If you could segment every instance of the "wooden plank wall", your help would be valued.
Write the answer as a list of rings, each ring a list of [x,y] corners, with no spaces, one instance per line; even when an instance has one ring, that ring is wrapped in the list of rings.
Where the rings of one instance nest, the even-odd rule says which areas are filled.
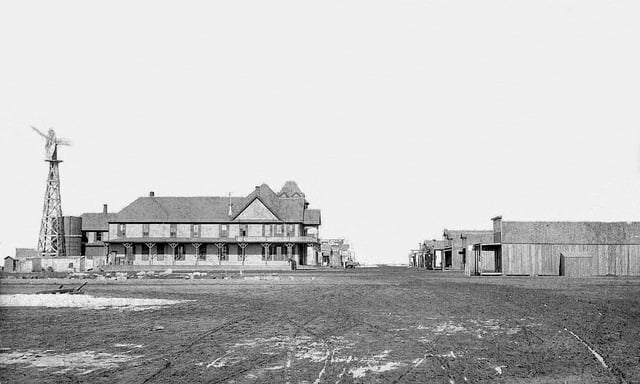
[[[591,266],[593,257],[586,256],[567,256],[561,253],[560,261],[561,275],[568,277],[587,277],[592,275],[592,270]]]
[[[560,254],[564,252],[585,253],[590,254],[592,258],[590,270],[592,275],[640,276],[640,245],[635,244],[629,245],[599,245],[577,244],[502,244],[503,272],[509,275],[559,275],[560,267]]]

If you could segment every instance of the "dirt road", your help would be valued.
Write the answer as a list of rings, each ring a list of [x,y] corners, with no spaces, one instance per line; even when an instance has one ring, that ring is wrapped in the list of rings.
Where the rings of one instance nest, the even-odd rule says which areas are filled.
[[[231,279],[91,281],[85,290],[92,297],[167,299],[183,302],[157,307],[80,308],[0,307],[0,382],[79,383],[168,383],[172,382],[241,383],[336,383],[365,382],[450,383],[489,382],[546,383],[550,382],[589,383],[640,382],[640,279],[602,278],[584,279],[542,278],[467,278],[457,273],[391,268],[377,268],[340,271],[282,273],[270,277],[235,276]],[[60,281],[1,280],[0,287],[2,295],[39,291]]]

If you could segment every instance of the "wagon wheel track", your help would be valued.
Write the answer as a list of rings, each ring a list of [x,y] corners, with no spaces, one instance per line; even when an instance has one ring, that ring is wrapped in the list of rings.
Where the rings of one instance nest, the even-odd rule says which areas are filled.
[[[199,335],[186,346],[182,349],[174,354],[172,359],[164,359],[165,361],[164,365],[158,370],[154,373],[146,378],[142,383],[143,384],[147,383],[155,379],[163,373],[163,372],[173,365],[172,360],[177,360],[185,353],[189,350],[194,346],[206,338],[211,336],[224,329],[225,328],[243,321],[249,317],[247,316],[243,316],[236,318],[219,325],[218,326]]]

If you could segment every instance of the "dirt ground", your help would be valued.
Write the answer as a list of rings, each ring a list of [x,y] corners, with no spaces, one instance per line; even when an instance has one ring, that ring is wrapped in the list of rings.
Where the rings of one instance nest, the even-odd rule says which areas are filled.
[[[529,383],[640,383],[640,278],[573,279],[550,277],[465,277],[460,274],[400,268],[369,268],[352,270],[302,271],[265,275],[237,275],[230,279],[89,281],[85,294],[98,297],[188,300],[177,304],[146,308],[72,308],[0,307],[0,383],[168,383],[172,382],[241,383],[287,382],[294,383],[456,383],[479,382]],[[30,293],[54,287],[63,280],[1,280],[0,294]]]

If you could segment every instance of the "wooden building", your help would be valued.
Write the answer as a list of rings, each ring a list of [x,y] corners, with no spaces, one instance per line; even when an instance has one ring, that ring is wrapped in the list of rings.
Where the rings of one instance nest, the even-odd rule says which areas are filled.
[[[103,204],[102,212],[88,213],[84,213],[80,216],[82,220],[81,224],[82,234],[81,255],[86,256],[87,260],[92,260],[91,264],[95,267],[103,265],[107,263],[109,232],[109,222],[116,219],[116,213],[109,213],[107,204]]]
[[[245,197],[159,197],[152,193],[146,197],[140,197],[123,209],[113,218],[109,219],[108,239],[104,240],[109,246],[108,263],[113,265],[170,266],[237,266],[248,265],[287,268],[292,258],[300,265],[318,265],[319,246],[318,233],[321,221],[319,209],[308,209],[309,203],[295,182],[288,181],[278,194],[264,183]]]
[[[640,222],[534,222],[504,221],[501,216],[493,217],[493,239],[489,242],[478,242],[473,247],[473,255],[465,270],[468,275],[489,274],[537,276],[538,275],[595,276],[609,275],[622,276],[640,276]]]
[[[480,243],[491,242],[493,238],[493,230],[451,230],[445,229],[443,233],[443,269],[460,270],[465,270],[465,266],[468,254],[472,251],[473,244]]]

